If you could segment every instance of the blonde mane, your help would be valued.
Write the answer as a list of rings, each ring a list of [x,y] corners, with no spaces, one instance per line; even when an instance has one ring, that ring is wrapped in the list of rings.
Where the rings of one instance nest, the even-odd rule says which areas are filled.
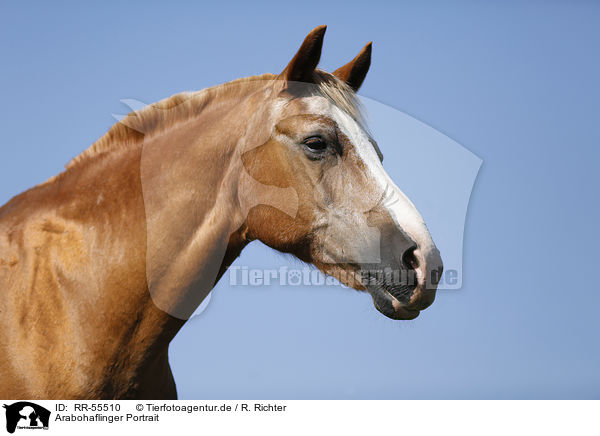
[[[208,104],[218,98],[225,96],[234,97],[239,96],[264,85],[265,81],[275,81],[281,77],[273,74],[264,74],[234,80],[220,85],[193,92],[185,92],[177,94],[147,106],[142,109],[132,112],[116,123],[99,139],[83,152],[74,158],[65,166],[67,170],[89,160],[94,157],[113,150],[141,143],[144,139],[162,132],[179,123],[187,121],[200,114]],[[362,123],[363,119],[360,103],[351,88],[333,75],[317,69],[314,76],[316,86],[309,87],[312,94],[317,94],[327,98],[334,104],[349,114],[358,122]],[[254,84],[258,86],[249,87],[232,86],[243,83]]]

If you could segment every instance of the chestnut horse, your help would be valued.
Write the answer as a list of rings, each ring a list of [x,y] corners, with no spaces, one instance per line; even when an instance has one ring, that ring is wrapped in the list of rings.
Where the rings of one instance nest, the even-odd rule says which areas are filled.
[[[326,27],[322,25],[312,30],[281,74],[244,78],[198,92],[179,94],[127,116],[85,152],[71,161],[64,172],[10,200],[0,212],[0,398],[79,399],[176,398],[176,389],[168,361],[168,345],[193,311],[248,243],[256,239],[277,250],[291,254],[356,289],[369,292],[378,311],[393,319],[412,319],[432,303],[443,263],[419,212],[383,170],[381,153],[365,127],[356,96],[372,60],[370,42],[354,59],[331,74],[317,69]]]

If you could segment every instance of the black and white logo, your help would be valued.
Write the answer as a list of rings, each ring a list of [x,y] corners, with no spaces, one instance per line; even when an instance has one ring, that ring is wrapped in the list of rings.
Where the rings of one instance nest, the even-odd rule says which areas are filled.
[[[10,433],[14,433],[16,429],[48,429],[50,416],[51,412],[43,407],[31,402],[22,401],[7,405],[2,405],[6,410],[6,430]]]

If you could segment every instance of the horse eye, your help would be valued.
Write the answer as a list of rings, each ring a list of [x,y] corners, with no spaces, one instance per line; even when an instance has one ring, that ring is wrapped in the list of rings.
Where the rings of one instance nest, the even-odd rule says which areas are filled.
[[[315,152],[322,152],[327,149],[327,144],[322,138],[318,137],[311,137],[306,139],[303,143],[310,151]]]

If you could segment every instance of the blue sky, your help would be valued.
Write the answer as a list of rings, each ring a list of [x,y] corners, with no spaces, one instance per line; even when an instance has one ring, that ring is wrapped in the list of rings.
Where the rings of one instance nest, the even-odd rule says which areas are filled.
[[[353,57],[367,41],[373,41],[373,64],[360,94],[411,115],[466,147],[483,160],[470,202],[465,230],[463,288],[439,293],[436,302],[415,321],[394,323],[375,311],[368,296],[336,287],[233,287],[222,281],[205,311],[186,325],[172,344],[171,358],[180,398],[600,398],[599,295],[596,281],[599,210],[598,191],[600,64],[598,60],[600,5],[592,2],[400,2],[370,2],[305,2],[287,7],[280,2],[195,4],[191,2],[61,3],[3,2],[0,7],[1,114],[0,203],[59,172],[65,163],[102,135],[114,121],[111,114],[125,112],[121,98],[152,102],[183,90],[200,89],[239,77],[282,70],[307,32],[318,24],[328,24],[321,66],[330,72]],[[301,267],[298,263],[254,243],[244,252],[239,264],[262,267]],[[379,142],[391,173],[401,156],[390,160],[394,144]]]

